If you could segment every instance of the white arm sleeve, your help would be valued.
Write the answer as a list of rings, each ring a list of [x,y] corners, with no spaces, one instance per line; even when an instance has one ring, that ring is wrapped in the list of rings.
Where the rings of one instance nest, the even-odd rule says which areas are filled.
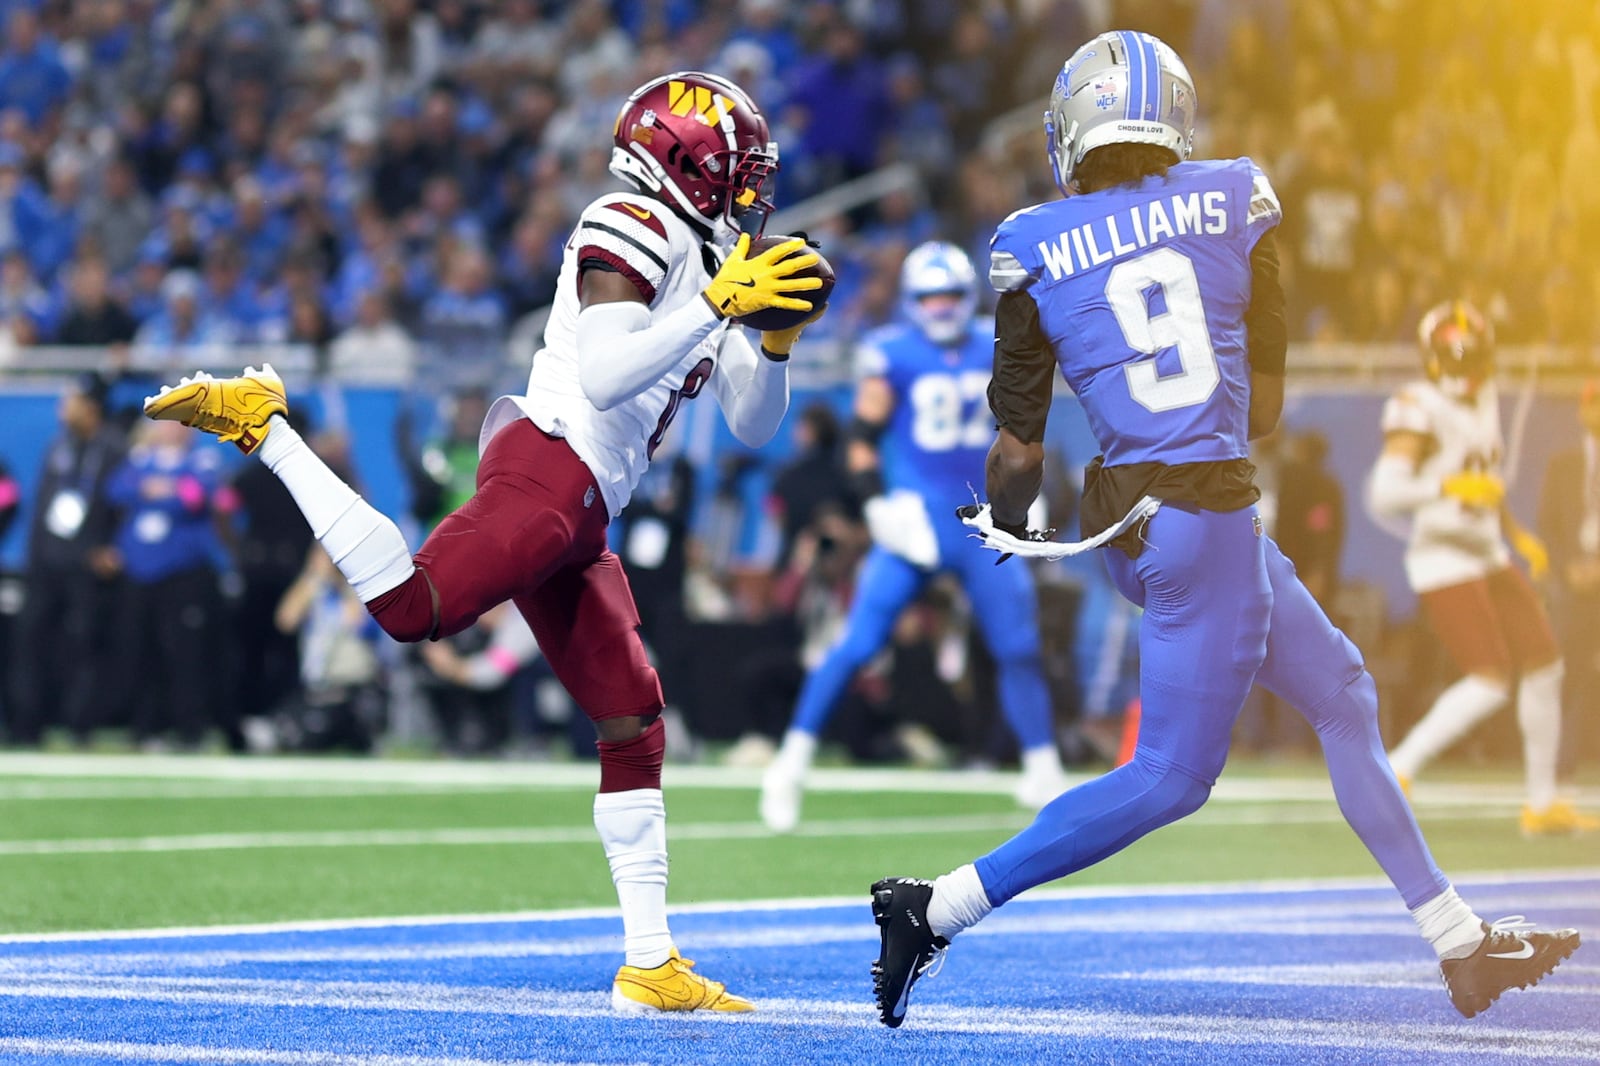
[[[1370,512],[1379,517],[1405,517],[1418,508],[1439,499],[1441,487],[1436,478],[1419,473],[1408,459],[1393,455],[1380,455],[1367,484],[1367,503]]]
[[[731,431],[740,442],[752,448],[764,446],[775,435],[787,410],[789,401],[788,362],[769,359],[759,354],[740,330],[728,330],[720,345],[717,368],[710,381],[713,392]]]
[[[583,309],[578,318],[577,333],[580,384],[591,403],[599,410],[607,410],[634,397],[653,386],[719,325],[720,320],[704,299],[695,298],[674,311],[655,317],[644,303],[627,301],[599,304]]]

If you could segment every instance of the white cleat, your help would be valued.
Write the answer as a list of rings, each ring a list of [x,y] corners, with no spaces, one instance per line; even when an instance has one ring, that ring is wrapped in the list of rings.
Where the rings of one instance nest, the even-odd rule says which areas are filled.
[[[1069,789],[1070,783],[1066,775],[1058,769],[1053,769],[1023,773],[1012,793],[1018,805],[1031,810],[1037,811]]]
[[[803,784],[802,778],[781,760],[777,760],[769,765],[763,777],[760,801],[760,817],[769,831],[780,834],[792,832],[798,825],[800,819]]]

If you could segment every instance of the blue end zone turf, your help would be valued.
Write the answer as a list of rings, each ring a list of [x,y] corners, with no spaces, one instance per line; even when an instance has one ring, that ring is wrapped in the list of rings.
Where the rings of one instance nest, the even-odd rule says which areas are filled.
[[[919,984],[905,1028],[891,1032],[876,1023],[867,968],[878,946],[867,903],[693,910],[674,915],[675,938],[704,972],[757,1001],[759,1013],[744,1016],[618,1017],[609,1012],[609,981],[620,955],[620,922],[591,916],[405,923],[348,928],[0,942],[0,1062],[59,1064],[124,1062],[442,1064],[556,1062],[748,1064],[802,1062],[872,1063],[1191,1062],[1515,1064],[1600,1061],[1600,949],[1588,943],[1534,991],[1509,992],[1488,1014],[1468,1022],[1450,1008],[1433,958],[1390,888],[1373,886],[1261,890],[1042,893],[1016,901],[954,944],[942,973]],[[1462,883],[1462,894],[1487,918],[1522,912],[1544,924],[1600,932],[1600,878]]]

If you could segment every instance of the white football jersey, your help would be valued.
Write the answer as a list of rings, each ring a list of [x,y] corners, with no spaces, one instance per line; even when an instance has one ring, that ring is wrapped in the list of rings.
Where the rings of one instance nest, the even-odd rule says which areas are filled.
[[[1431,381],[1418,381],[1403,388],[1386,402],[1381,422],[1384,433],[1407,431],[1430,437],[1433,445],[1420,467],[1420,475],[1438,484],[1458,473],[1473,471],[1501,476],[1503,445],[1496,388],[1486,383],[1471,400],[1452,397]],[[1424,592],[1484,577],[1511,564],[1510,556],[1502,534],[1499,510],[1468,506],[1455,499],[1443,496],[1414,510],[1405,558],[1407,577],[1414,590]]]
[[[602,412],[592,404],[580,385],[577,328],[580,309],[579,264],[590,259],[602,261],[632,281],[646,298],[652,316],[669,313],[699,298],[717,266],[707,262],[708,247],[688,224],[657,201],[633,192],[606,195],[588,205],[565,246],[555,299],[544,333],[544,344],[534,357],[526,395],[501,397],[491,408],[480,436],[480,452],[498,430],[519,417],[527,417],[545,432],[564,439],[595,476],[609,514],[616,516],[623,508],[681,404],[699,394],[715,370],[718,349],[727,327],[724,322],[661,379],[638,395]]]

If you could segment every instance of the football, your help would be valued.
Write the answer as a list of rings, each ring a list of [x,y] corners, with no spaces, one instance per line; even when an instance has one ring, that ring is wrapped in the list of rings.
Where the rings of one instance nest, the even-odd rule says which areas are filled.
[[[735,319],[742,325],[760,331],[777,331],[792,328],[811,315],[812,311],[796,311],[777,308],[769,308]],[[795,297],[811,301],[814,309],[826,303],[834,287],[836,278],[832,267],[818,249],[811,248],[820,258],[816,264],[797,273],[794,277],[819,277],[823,283],[819,289],[792,293]],[[763,237],[752,240],[748,254],[748,258],[753,258],[768,249],[794,238],[780,235]]]

